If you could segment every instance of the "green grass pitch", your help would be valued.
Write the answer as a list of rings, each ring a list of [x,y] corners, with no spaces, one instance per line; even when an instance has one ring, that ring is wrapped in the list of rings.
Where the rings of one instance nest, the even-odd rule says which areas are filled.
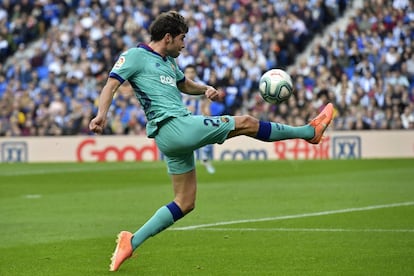
[[[260,161],[215,162],[217,173],[211,176],[198,164],[198,192],[196,209],[168,230],[148,240],[121,266],[118,275],[414,275],[414,159],[378,160]],[[172,200],[171,184],[163,162],[127,163],[0,164],[0,275],[109,275],[109,260],[115,245],[115,237],[120,230],[134,231],[152,215],[156,209]]]

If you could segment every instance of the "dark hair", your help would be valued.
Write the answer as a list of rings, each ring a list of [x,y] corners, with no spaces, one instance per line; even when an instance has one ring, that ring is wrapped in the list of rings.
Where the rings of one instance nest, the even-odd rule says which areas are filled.
[[[196,70],[196,66],[192,64],[188,64],[184,69],[184,70],[188,69],[192,69]]]
[[[170,33],[173,38],[180,34],[188,32],[188,27],[187,23],[182,15],[175,11],[165,12],[160,14],[152,23],[149,28],[150,36],[151,34],[151,41],[159,41],[166,35],[164,34]]]

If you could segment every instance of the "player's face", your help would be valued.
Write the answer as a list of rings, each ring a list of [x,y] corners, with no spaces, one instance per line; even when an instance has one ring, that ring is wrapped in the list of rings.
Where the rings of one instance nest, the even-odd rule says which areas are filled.
[[[184,37],[185,39],[185,34],[181,34],[171,39],[169,43],[167,45],[167,54],[172,57],[174,58],[178,57],[182,49],[185,48]]]

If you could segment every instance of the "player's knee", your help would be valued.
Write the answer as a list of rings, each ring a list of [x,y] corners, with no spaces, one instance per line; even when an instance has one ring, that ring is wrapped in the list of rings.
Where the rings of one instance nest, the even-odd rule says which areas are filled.
[[[239,117],[239,128],[243,129],[247,132],[245,133],[253,133],[257,130],[259,123],[258,119],[257,119],[252,116],[248,115],[244,115]]]
[[[250,115],[242,115],[244,116],[240,116],[240,121],[241,125],[245,128],[249,128],[256,125],[258,121],[257,119]]]

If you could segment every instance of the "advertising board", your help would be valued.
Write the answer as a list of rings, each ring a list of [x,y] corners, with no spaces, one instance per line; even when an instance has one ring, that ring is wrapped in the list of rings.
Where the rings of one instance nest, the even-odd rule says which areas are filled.
[[[414,131],[358,131],[336,132],[330,131],[320,145],[312,145],[301,139],[287,140],[268,143],[260,141],[245,136],[231,138],[221,145],[214,145],[213,154],[214,160],[291,160],[314,159],[350,159],[373,158],[414,158]],[[62,136],[58,137],[0,137],[0,162],[100,162],[123,161],[156,161],[162,159],[162,155],[159,151],[154,140],[143,136]]]

